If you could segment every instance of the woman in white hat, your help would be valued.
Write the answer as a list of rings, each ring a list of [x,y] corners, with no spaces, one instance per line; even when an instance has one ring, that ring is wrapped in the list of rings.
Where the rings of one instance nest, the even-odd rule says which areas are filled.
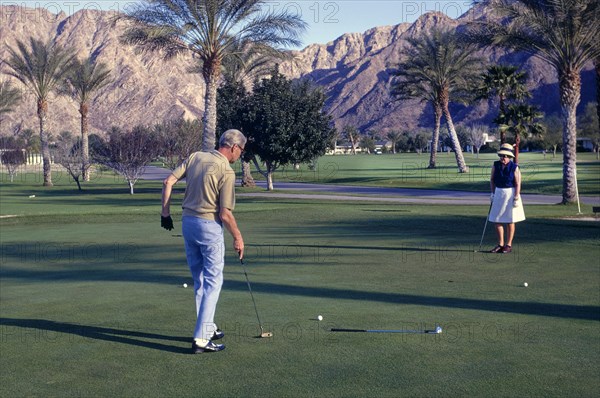
[[[495,228],[498,241],[497,245],[490,251],[493,253],[510,253],[512,250],[512,244],[515,233],[515,223],[525,220],[523,206],[520,198],[521,184],[521,175],[520,170],[517,164],[513,162],[514,156],[513,145],[505,143],[501,145],[500,149],[497,153],[500,158],[500,160],[494,162],[491,172],[490,184],[491,186],[491,199],[492,203],[488,221],[495,223]]]

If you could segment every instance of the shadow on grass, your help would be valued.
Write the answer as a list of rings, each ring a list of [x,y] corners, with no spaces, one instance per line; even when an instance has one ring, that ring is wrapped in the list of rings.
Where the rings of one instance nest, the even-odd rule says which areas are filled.
[[[166,344],[159,342],[146,341],[145,339],[149,339],[179,342],[189,342],[189,338],[170,336],[160,334],[141,332],[111,328],[76,324],[39,319],[0,318],[0,326],[4,327],[7,326],[41,330],[72,335],[92,339],[131,345],[179,354],[186,354],[191,351],[186,348]]]
[[[491,300],[437,297],[391,293],[370,292],[355,290],[344,290],[329,288],[311,288],[299,286],[254,282],[252,282],[252,291],[273,294],[327,298],[342,300],[354,300],[378,302],[407,305],[414,305],[498,312],[576,319],[600,321],[600,307],[594,306],[523,302],[514,302]],[[229,290],[247,290],[247,286],[244,282],[232,281],[226,281],[225,288]]]

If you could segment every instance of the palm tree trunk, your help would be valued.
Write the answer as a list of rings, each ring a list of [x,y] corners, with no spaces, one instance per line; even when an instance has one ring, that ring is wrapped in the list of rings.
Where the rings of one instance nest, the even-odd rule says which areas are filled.
[[[600,57],[597,57],[594,61],[595,70],[596,76],[596,94],[597,108],[596,110],[599,123],[600,123]],[[600,151],[597,151],[598,154]]]
[[[515,138],[514,153],[514,162],[518,164],[519,150],[521,140],[520,137],[521,133],[517,131]]]
[[[251,169],[250,162],[244,161],[242,161],[242,169],[243,173],[241,186],[246,187],[254,187],[257,185],[256,184],[251,174]]]
[[[506,113],[505,101],[504,96],[505,95],[501,94],[499,96],[499,106],[500,114],[504,116]],[[500,145],[504,144],[506,141],[506,133],[503,129],[499,129],[500,135]]]
[[[41,148],[43,163],[43,177],[44,179],[43,186],[47,186],[49,187],[53,186],[51,175],[51,157],[49,148],[48,137],[45,127],[48,105],[46,101],[40,98],[38,101],[38,110],[37,110],[39,122],[40,130],[40,136]]]
[[[210,151],[215,149],[216,137],[217,105],[217,91],[219,79],[219,73],[220,63],[215,61],[211,62],[207,60],[205,66],[203,73],[206,85],[205,102],[203,121],[202,151]]]
[[[349,137],[351,142],[351,150],[353,155],[356,155],[356,146],[355,137],[354,135],[350,135]]]
[[[436,167],[436,161],[437,149],[439,142],[439,138],[441,122],[442,114],[442,107],[440,103],[435,103],[434,106],[435,121],[435,125],[433,133],[430,154],[430,159],[428,168],[432,169]]]
[[[89,107],[85,102],[80,105],[81,123],[81,135],[82,143],[81,141],[82,164],[82,177],[83,181],[90,181],[88,170],[89,166],[89,151],[88,128],[88,115]]]
[[[577,202],[576,167],[576,108],[580,101],[581,83],[579,72],[575,71],[563,71],[559,76],[559,82],[563,123],[563,187],[562,204],[573,203]]]
[[[459,171],[459,173],[466,173],[470,171],[465,162],[463,154],[460,143],[453,124],[452,118],[450,114],[447,100],[443,105],[443,110],[445,118],[447,123],[456,160]]]

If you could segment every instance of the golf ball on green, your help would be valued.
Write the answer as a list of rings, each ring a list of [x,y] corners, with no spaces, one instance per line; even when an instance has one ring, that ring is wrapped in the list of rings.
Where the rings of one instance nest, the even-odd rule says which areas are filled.
[[[317,317],[318,321],[322,321],[323,320],[323,316],[322,315],[318,315]]]
[[[528,287],[528,283],[526,282],[524,282],[523,286],[526,287]]]
[[[188,286],[187,283],[184,283],[183,286],[185,288],[189,287]]]

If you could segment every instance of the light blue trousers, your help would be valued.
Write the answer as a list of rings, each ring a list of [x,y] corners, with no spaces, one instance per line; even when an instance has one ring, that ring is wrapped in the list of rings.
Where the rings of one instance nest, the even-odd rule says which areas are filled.
[[[224,256],[225,250],[223,231],[222,225],[218,222],[206,220],[197,217],[185,216],[182,220],[182,232],[184,240],[187,261],[194,283],[194,291],[196,304],[197,320],[194,332],[194,338],[210,339],[217,327],[214,321],[214,317],[223,281]]]

